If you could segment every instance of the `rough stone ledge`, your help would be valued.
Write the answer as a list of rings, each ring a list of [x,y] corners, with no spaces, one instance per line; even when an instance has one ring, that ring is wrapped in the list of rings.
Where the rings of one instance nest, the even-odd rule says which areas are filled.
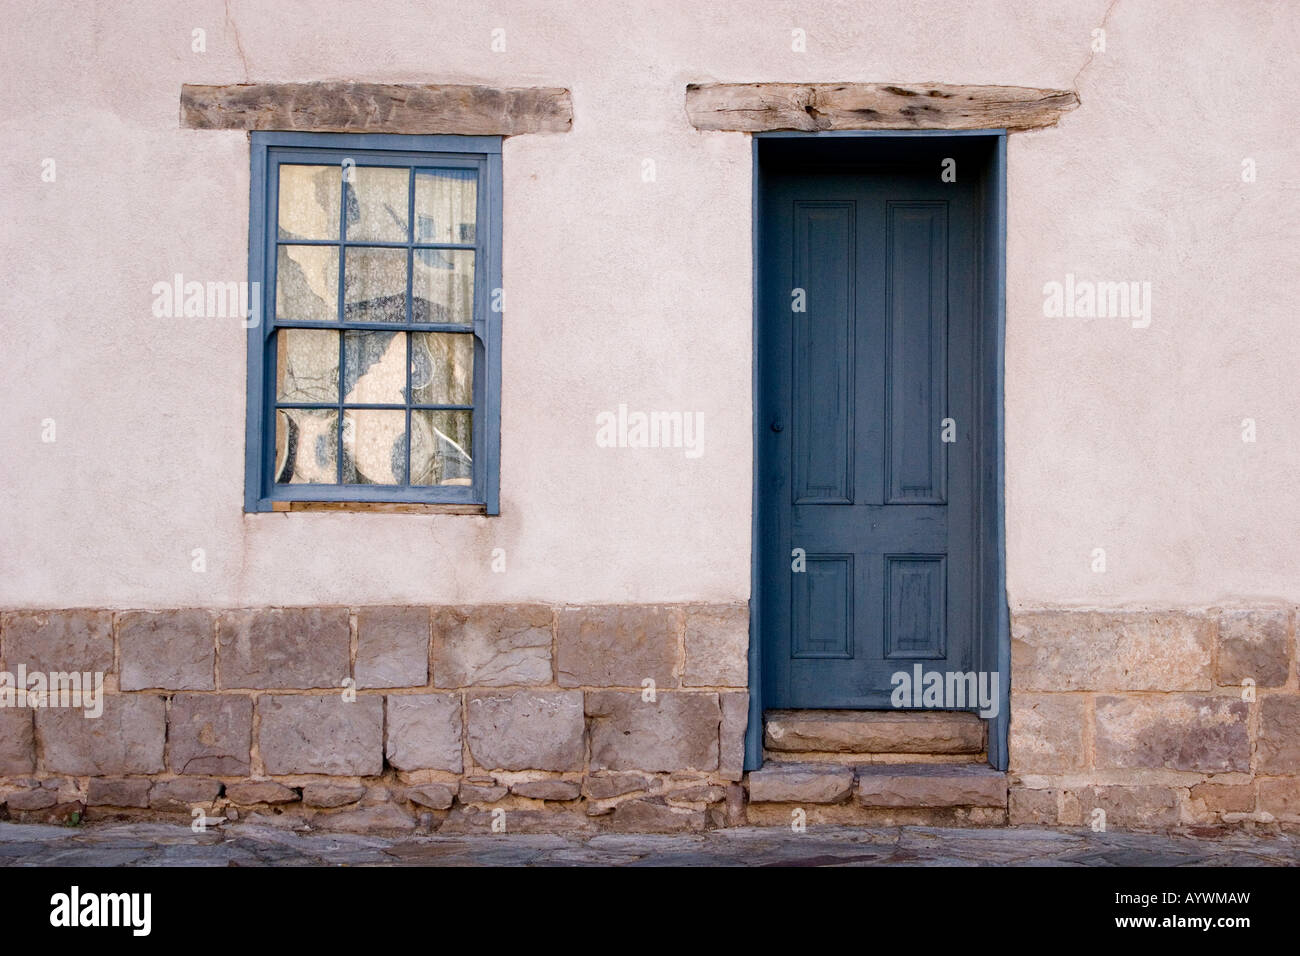
[[[1010,131],[1037,129],[1056,125],[1062,115],[1078,106],[1079,98],[1075,91],[1004,86],[884,83],[759,83],[689,84],[686,91],[686,110],[692,124],[702,130],[758,132],[780,130],[817,131],[833,130],[910,129],[964,130],[1004,128]]]
[[[765,715],[764,746],[769,751],[800,753],[831,753],[873,755],[918,753],[935,755],[980,754],[984,749],[984,723],[977,714],[961,712],[867,711],[826,710],[822,711],[770,711]]]
[[[471,85],[387,84],[356,82],[311,82],[303,83],[256,83],[232,85],[183,84],[180,99],[180,126],[186,129],[267,130],[409,134],[513,135],[542,132],[567,132],[572,126],[572,100],[567,88],[498,88]]]
[[[826,826],[884,827],[905,826],[938,827],[1004,827],[1008,824],[1006,807],[944,807],[916,808],[868,807],[851,802],[835,805],[751,804],[747,809],[747,818],[750,825],[791,828],[793,822],[800,821],[807,827],[807,832],[816,832],[814,828]]]
[[[855,776],[853,768],[831,765],[804,764],[800,765],[765,765],[763,769],[749,773],[749,798],[752,803],[768,802],[830,804],[847,801],[851,794]]]
[[[869,765],[928,764],[950,765],[959,764],[988,764],[986,752],[966,754],[902,753],[868,753],[864,754],[815,751],[785,752],[764,750],[764,767],[806,763],[855,767]]]
[[[872,765],[859,769],[854,798],[859,805],[869,807],[908,808],[980,807],[1006,808],[1008,798],[1008,781],[1006,775],[989,767],[969,764],[948,766],[925,764],[921,765]]]

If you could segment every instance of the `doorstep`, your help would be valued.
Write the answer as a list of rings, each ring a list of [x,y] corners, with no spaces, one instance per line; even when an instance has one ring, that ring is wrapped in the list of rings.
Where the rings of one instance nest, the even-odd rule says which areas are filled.
[[[790,763],[768,761],[761,769],[747,775],[749,801],[746,812],[750,823],[768,825],[807,822],[865,825],[1003,826],[1007,824],[1008,775],[985,765],[969,763],[940,764],[932,763],[880,764],[849,766],[816,762]]]

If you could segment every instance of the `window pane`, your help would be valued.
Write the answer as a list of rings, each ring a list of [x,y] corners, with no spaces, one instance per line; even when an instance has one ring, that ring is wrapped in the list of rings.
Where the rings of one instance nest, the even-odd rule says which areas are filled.
[[[471,324],[473,319],[474,273],[474,252],[467,250],[431,250],[421,249],[414,252],[415,271],[413,277],[413,321],[423,323]]]
[[[476,169],[417,169],[415,182],[416,242],[427,243],[474,243],[476,230],[477,174]]]
[[[343,481],[352,484],[404,484],[406,447],[405,412],[400,410],[375,410],[359,409],[345,411],[343,431]]]
[[[392,331],[346,331],[344,345],[344,402],[358,404],[405,404],[406,370],[406,334]]]
[[[306,483],[335,484],[337,480],[337,468],[338,416],[335,410],[292,409],[277,411],[276,416],[276,464],[275,471],[277,483]]]
[[[470,333],[433,332],[414,334],[411,353],[411,385],[414,404],[473,404],[474,338]]]
[[[276,318],[287,320],[337,321],[338,273],[339,254],[337,247],[309,246],[281,246],[278,253],[276,283]]]
[[[338,166],[281,165],[279,169],[278,234],[280,239],[306,239],[317,240],[338,238],[341,170]]]
[[[345,274],[345,320],[357,322],[404,322],[406,317],[407,255],[406,249],[362,248],[348,247]]]
[[[410,170],[403,168],[357,166],[352,171],[347,190],[347,238],[349,242],[365,241],[407,242],[409,228]]]
[[[277,332],[277,400],[287,402],[314,403],[336,402],[338,394],[339,332],[327,330],[301,329],[283,329]]]
[[[472,485],[472,413],[468,411],[446,411],[414,410],[411,414],[411,426],[413,435],[411,461],[412,485]]]

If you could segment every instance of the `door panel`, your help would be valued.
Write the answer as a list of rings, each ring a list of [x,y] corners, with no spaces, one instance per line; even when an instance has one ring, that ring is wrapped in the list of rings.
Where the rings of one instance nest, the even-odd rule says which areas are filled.
[[[793,324],[792,458],[794,501],[800,504],[847,504],[853,501],[853,406],[855,354],[851,346],[854,336],[856,270],[853,203],[794,202],[793,289],[803,289],[811,320]],[[817,289],[814,303],[807,302],[808,289]]]
[[[920,661],[927,670],[973,670],[976,618],[976,481],[973,430],[976,341],[977,195],[971,184],[939,182],[936,165],[765,172],[762,213],[757,412],[770,426],[759,430],[759,531],[765,706],[769,708],[888,708],[892,674]],[[944,420],[951,418],[954,442],[943,441]]]
[[[887,448],[888,504],[945,504],[946,470],[943,463],[939,422],[946,416],[939,411],[946,408],[947,240],[947,203],[888,203],[885,242],[886,265],[885,308],[888,344],[884,373],[888,383]]]

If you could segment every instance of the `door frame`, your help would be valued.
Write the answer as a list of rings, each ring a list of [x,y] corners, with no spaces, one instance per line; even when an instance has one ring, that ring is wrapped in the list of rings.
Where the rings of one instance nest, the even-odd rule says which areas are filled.
[[[882,130],[806,132],[785,131],[756,133],[752,137],[752,350],[753,463],[751,517],[751,593],[749,603],[749,709],[745,740],[745,771],[759,769],[763,759],[762,619],[757,593],[760,586],[760,443],[763,439],[758,354],[760,323],[762,204],[763,179],[760,152],[762,141],[776,139],[874,138],[883,140],[922,137],[938,141],[961,137],[982,137],[989,140],[989,157],[980,172],[980,240],[979,313],[981,353],[977,366],[983,437],[978,453],[980,547],[978,589],[988,603],[980,615],[981,632],[977,637],[977,668],[1000,674],[998,715],[990,719],[987,749],[989,764],[1005,772],[1008,762],[1010,667],[1010,632],[1005,573],[1005,468],[1004,409],[1006,242],[1006,130]]]

